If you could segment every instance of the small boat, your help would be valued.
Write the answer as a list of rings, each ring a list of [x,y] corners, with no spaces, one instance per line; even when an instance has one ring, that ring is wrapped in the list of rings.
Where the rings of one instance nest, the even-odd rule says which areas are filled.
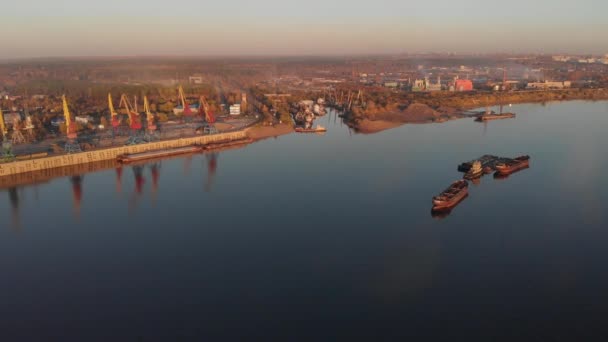
[[[318,125],[314,128],[295,127],[295,132],[302,133],[320,133],[325,132],[328,130],[322,126]]]
[[[464,178],[464,179],[471,180],[479,178],[484,174],[484,170],[480,161],[478,160],[473,163],[471,168],[465,173]]]
[[[497,174],[504,175],[508,175],[512,173],[529,167],[529,161],[530,157],[526,155],[524,156],[520,156],[516,158],[503,163],[498,163],[495,167],[497,171]]]
[[[502,119],[515,118],[516,115],[513,113],[504,113],[500,114],[485,114],[481,115],[476,118],[476,121],[481,121],[479,122],[494,120]]]
[[[449,209],[454,207],[468,195],[468,182],[465,180],[458,180],[453,183],[445,190],[437,196],[433,197],[433,211]]]

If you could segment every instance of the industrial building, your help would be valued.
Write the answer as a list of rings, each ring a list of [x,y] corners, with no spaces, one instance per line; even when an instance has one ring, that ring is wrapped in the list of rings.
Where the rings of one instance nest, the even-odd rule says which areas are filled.
[[[189,76],[189,83],[192,84],[203,84],[203,77],[200,75],[191,75],[193,76]]]
[[[544,81],[546,82],[532,82],[527,84],[526,88],[529,89],[559,89],[570,88],[571,86],[571,82],[569,81],[557,82],[548,81]]]
[[[416,79],[413,84],[412,87],[412,91],[416,92],[425,91],[426,88],[425,81],[426,80]]]
[[[241,113],[241,105],[239,104],[234,104],[229,107],[230,113],[230,115],[240,115]]]
[[[473,89],[473,84],[471,80],[465,79],[456,79],[454,82],[454,91],[461,92],[468,91],[472,91]]]
[[[412,86],[412,91],[416,92],[425,91],[429,92],[434,91],[441,91],[442,89],[441,80],[439,76],[437,79],[437,83],[431,83],[428,77],[427,76],[424,80],[418,79],[415,80]]]

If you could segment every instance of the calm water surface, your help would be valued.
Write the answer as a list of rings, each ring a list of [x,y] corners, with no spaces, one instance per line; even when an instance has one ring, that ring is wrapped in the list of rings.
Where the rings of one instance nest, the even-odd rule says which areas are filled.
[[[331,114],[317,121],[330,129],[325,136],[291,134],[213,156],[199,155],[169,160],[139,168],[125,167],[119,183],[115,169],[82,175],[81,179],[61,178],[40,185],[0,190],[0,341],[58,340],[150,341],[259,339],[306,340],[428,338],[484,337],[491,340],[533,338],[545,340],[599,337],[608,313],[608,177],[608,102],[573,102],[512,106],[518,118],[481,124],[465,119],[441,124],[409,125],[372,135],[353,134]],[[506,156],[531,155],[531,167],[500,181],[488,175],[470,189],[470,196],[442,220],[430,216],[430,198],[458,178],[457,164],[487,154]]]

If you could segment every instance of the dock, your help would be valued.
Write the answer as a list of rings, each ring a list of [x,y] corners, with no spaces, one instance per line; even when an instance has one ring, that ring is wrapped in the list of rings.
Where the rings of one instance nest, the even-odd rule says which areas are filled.
[[[225,147],[227,143],[236,141],[243,142],[248,141],[249,138],[245,130],[239,131],[167,140],[125,146],[97,149],[76,153],[46,156],[42,156],[26,160],[21,160],[5,163],[0,163],[0,177],[64,167],[110,160],[115,161],[119,155],[132,154],[159,150],[193,146],[204,146],[209,145],[209,150],[213,146],[219,148]]]

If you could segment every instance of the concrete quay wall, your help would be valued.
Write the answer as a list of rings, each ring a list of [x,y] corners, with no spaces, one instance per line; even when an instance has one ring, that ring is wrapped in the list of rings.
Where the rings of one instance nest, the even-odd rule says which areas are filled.
[[[125,154],[130,154],[156,150],[189,146],[195,144],[206,144],[221,141],[227,141],[247,138],[245,131],[232,132],[176,139],[126,146],[107,148],[77,153],[46,157],[34,159],[0,164],[0,177],[43,170],[70,166],[108,160],[115,160],[118,155]]]

